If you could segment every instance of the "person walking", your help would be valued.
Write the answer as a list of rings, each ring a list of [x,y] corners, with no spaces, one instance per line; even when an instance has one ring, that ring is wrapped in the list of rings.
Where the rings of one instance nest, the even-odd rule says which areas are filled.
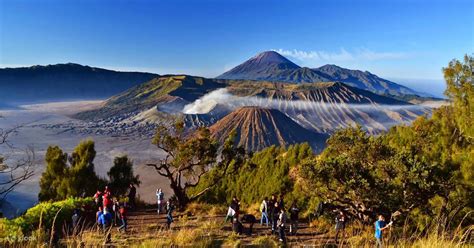
[[[299,215],[300,209],[297,207],[296,202],[293,202],[289,211],[290,213],[290,219],[291,223],[290,228],[290,235],[296,235],[298,224]]]
[[[157,203],[158,205],[157,212],[159,216],[160,212],[162,212],[162,207],[164,199],[164,193],[163,193],[161,188],[159,189],[157,189],[156,193],[157,199]]]
[[[286,217],[285,209],[283,208],[279,208],[279,213],[277,222],[279,233],[279,241],[284,243],[285,245],[286,243],[285,230],[287,215]]]
[[[132,184],[129,185],[128,199],[129,205],[131,209],[135,209],[136,199],[135,201],[136,197],[136,187]]]
[[[339,212],[335,219],[335,228],[336,232],[335,237],[335,242],[338,243],[338,239],[340,234],[342,233],[343,239],[345,238],[345,231],[344,233],[346,222],[346,218],[343,212],[341,211],[339,211]]]
[[[172,213],[174,209],[174,207],[169,200],[168,202],[167,200],[166,205],[166,214],[167,224],[167,228],[170,229],[171,227],[171,223],[173,222],[173,218]]]
[[[262,226],[265,219],[266,224],[267,228],[269,224],[268,215],[268,206],[267,201],[268,201],[267,197],[265,197],[260,206],[261,218],[260,223]]]
[[[118,231],[124,230],[126,233],[127,229],[127,210],[124,206],[120,206],[119,213],[120,215],[121,225],[118,229]]]
[[[386,224],[385,219],[383,215],[379,215],[378,219],[375,223],[375,230],[376,246],[378,248],[382,248],[384,245],[383,235],[383,231],[388,228],[394,223],[392,222]]]

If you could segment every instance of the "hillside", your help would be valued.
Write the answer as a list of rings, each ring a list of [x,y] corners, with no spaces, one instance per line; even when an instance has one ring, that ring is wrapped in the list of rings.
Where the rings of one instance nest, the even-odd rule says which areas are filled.
[[[237,128],[239,137],[238,143],[250,150],[258,150],[271,145],[286,145],[301,142],[310,142],[317,152],[324,144],[325,137],[316,134],[331,134],[342,128],[359,125],[370,134],[380,134],[396,124],[409,123],[419,116],[430,113],[430,108],[409,103],[337,82],[291,84],[264,81],[209,79],[184,75],[168,75],[155,78],[110,98],[99,108],[75,114],[76,118],[86,120],[93,124],[81,127],[80,132],[89,133],[91,129],[96,133],[103,133],[111,135],[121,135],[139,132],[140,136],[152,137],[157,125],[170,125],[178,119],[184,120],[185,126],[189,131],[201,126],[211,127],[214,135],[219,141],[223,141],[232,129]]]
[[[114,116],[144,111],[156,107],[160,112],[171,113],[180,112],[186,103],[194,101],[205,94],[213,90],[222,87],[226,86],[211,79],[181,75],[172,76],[165,76],[157,77],[151,80],[112,97],[107,100],[102,108],[84,112],[77,114],[76,117],[82,119],[100,119],[114,117]]]
[[[271,145],[276,145],[285,146],[296,143],[309,142],[317,150],[321,150],[327,137],[326,135],[315,133],[303,128],[284,114],[277,110],[249,106],[240,108],[227,115],[209,128],[213,136],[222,143],[227,138],[232,130],[236,129],[238,134],[236,141],[238,145],[243,147],[248,151],[260,150]]]
[[[16,68],[4,68],[0,69],[0,98],[2,102],[13,103],[24,103],[52,101],[84,99],[95,99],[106,98],[112,96],[153,78],[159,76],[151,73],[133,72],[122,72],[68,63],[43,66],[36,66]]]
[[[404,95],[417,95],[419,93],[406,87],[379,77],[367,71],[353,70],[343,68],[333,65],[327,65],[317,68],[312,69],[298,66],[286,58],[274,51],[268,51],[259,54],[230,70],[217,77],[219,79],[232,79],[255,80],[296,83],[331,82],[337,81],[345,83],[352,86],[379,94]]]

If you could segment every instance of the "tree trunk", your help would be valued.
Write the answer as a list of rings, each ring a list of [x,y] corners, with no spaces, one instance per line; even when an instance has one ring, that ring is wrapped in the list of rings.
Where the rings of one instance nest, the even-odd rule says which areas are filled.
[[[179,185],[174,184],[170,184],[170,186],[173,191],[176,198],[176,200],[177,208],[181,211],[183,211],[189,202],[189,198],[186,193],[184,189]]]

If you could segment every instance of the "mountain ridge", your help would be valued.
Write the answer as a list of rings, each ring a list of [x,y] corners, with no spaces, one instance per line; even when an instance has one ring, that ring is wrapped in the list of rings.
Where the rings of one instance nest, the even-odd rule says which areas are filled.
[[[94,67],[86,66],[74,63],[64,63],[44,66],[38,65],[29,67],[7,68],[0,68],[0,99],[5,102],[10,103],[26,103],[47,101],[52,100],[56,101],[61,100],[84,99],[99,99],[106,98],[119,93],[141,83],[148,81],[153,78],[160,75],[156,74],[143,72],[123,72]],[[11,94],[16,91],[19,94]]]
[[[317,68],[300,67],[275,51],[268,51],[256,55],[248,60],[215,78],[220,79],[275,81],[294,83],[328,82],[335,81],[342,82],[352,86],[371,91],[378,94],[403,95],[418,95],[419,93],[409,88],[379,77],[367,71],[355,70],[348,69],[333,65],[328,64]],[[266,58],[268,61],[261,61]]]

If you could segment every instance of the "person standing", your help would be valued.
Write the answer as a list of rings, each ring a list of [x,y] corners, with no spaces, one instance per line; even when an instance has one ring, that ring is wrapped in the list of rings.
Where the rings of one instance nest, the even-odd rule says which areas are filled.
[[[157,189],[156,194],[157,198],[157,202],[158,206],[157,210],[158,216],[162,210],[162,208],[164,197],[164,193],[163,193],[161,188],[159,189]]]
[[[96,213],[96,222],[100,230],[102,227],[102,218],[101,216],[103,215],[103,211],[102,207],[99,207],[97,212]]]
[[[388,228],[392,225],[392,222],[386,224],[385,219],[383,215],[379,215],[378,219],[375,223],[375,229],[376,247],[378,248],[382,248],[384,244],[383,235],[383,230],[387,229]]]
[[[284,199],[284,195],[285,194],[281,193],[278,201],[280,209],[281,208],[285,208]]]
[[[277,223],[279,231],[279,241],[284,243],[284,244],[286,243],[285,230],[286,221],[287,217],[284,208],[279,208],[280,211],[279,212]]]
[[[104,194],[103,197],[103,207],[104,211],[106,208],[109,212],[112,211],[112,205],[113,203],[111,199],[110,198],[110,194]]]
[[[106,196],[111,197],[112,193],[111,195],[111,191],[109,187],[107,186],[106,185],[104,190],[103,195],[108,195]]]
[[[260,224],[263,225],[263,221],[265,220],[267,228],[269,224],[268,215],[268,206],[267,201],[268,201],[267,197],[265,197],[260,206],[261,215],[261,219]]]
[[[267,212],[269,215],[269,221],[271,226],[273,227],[273,210],[276,200],[276,196],[273,194],[267,204],[268,208]],[[273,233],[273,228],[272,231]]]
[[[272,234],[275,234],[278,230],[278,221],[280,214],[280,210],[279,203],[277,202],[275,202],[274,205],[271,216],[272,216]]]
[[[126,233],[127,229],[127,210],[124,206],[120,206],[119,214],[120,214],[121,225],[118,229],[118,231],[121,231],[123,229]]]
[[[167,228],[170,229],[171,227],[171,223],[173,222],[173,218],[172,213],[174,209],[174,207],[169,200],[168,202],[167,200],[166,205],[166,214],[167,224]]]
[[[99,190],[98,189],[96,193],[95,193],[93,197],[94,197],[94,200],[96,204],[96,207],[102,207],[102,197],[103,195],[101,191]]]
[[[345,233],[344,233],[346,222],[346,218],[343,212],[341,211],[339,211],[339,212],[335,219],[335,228],[336,232],[335,236],[335,240],[336,244],[338,241],[339,235],[341,232],[344,240],[345,237]]]
[[[72,232],[74,236],[77,232],[78,232],[80,216],[80,212],[79,209],[75,209],[73,210],[72,221]]]
[[[299,213],[300,211],[296,204],[296,202],[293,202],[289,211],[290,213],[290,219],[291,223],[290,228],[290,234],[292,235],[296,235],[298,225]]]
[[[132,184],[129,185],[128,199],[129,205],[131,209],[135,209],[136,199],[135,201],[136,197],[136,187]]]
[[[231,220],[231,223],[233,223],[234,217],[239,215],[240,204],[237,198],[235,197],[233,197],[229,207],[228,210],[225,221],[226,222],[229,220]]]

